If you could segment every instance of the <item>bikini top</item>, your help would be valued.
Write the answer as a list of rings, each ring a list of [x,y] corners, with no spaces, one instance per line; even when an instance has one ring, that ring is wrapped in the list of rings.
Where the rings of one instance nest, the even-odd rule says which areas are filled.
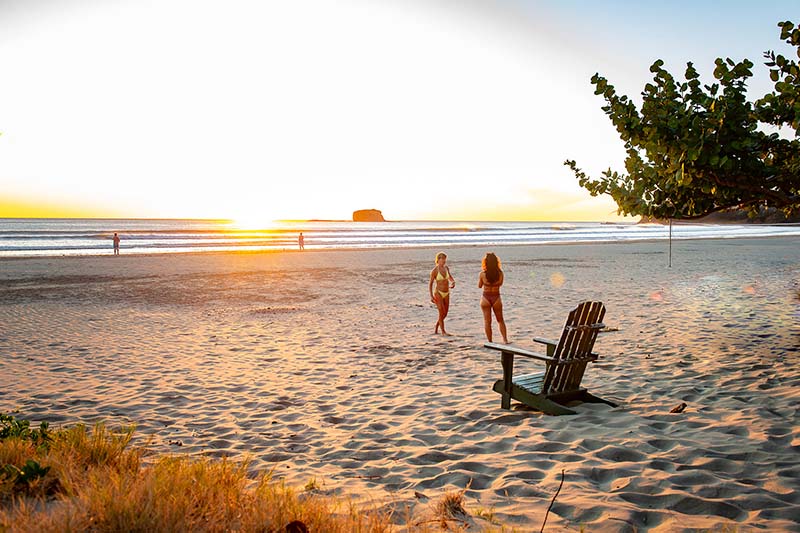
[[[448,280],[449,276],[449,271],[447,276],[443,275],[442,274],[439,268],[437,266],[437,272],[436,281],[444,281]]]

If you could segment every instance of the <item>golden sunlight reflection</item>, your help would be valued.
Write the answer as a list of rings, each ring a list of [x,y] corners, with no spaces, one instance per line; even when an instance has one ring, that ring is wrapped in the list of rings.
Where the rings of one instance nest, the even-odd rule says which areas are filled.
[[[565,282],[565,277],[559,272],[554,272],[550,277],[551,286],[555,288],[559,288],[563,286]]]
[[[232,221],[232,228],[240,230],[255,230],[274,229],[280,226],[278,222],[262,215],[247,215],[243,216],[237,217]]]

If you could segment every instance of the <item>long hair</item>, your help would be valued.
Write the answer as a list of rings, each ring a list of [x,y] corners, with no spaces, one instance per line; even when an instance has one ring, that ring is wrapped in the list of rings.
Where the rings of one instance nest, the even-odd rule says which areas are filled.
[[[442,257],[446,259],[447,257],[447,256],[444,252],[440,252],[436,254],[435,259],[435,263],[438,263],[438,260]]]
[[[495,283],[500,280],[501,264],[499,259],[494,253],[488,252],[482,260],[482,269],[486,274],[486,278],[489,283]]]

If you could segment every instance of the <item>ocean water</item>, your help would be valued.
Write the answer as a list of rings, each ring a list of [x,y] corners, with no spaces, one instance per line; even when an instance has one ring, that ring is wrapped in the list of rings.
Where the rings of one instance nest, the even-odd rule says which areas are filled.
[[[669,239],[668,226],[574,222],[452,222],[432,221],[368,223],[318,221],[298,222],[278,222],[261,229],[244,229],[229,221],[198,220],[110,219],[0,219],[0,257],[82,255],[111,254],[113,232],[120,233],[122,254],[155,254],[228,251],[286,250],[297,249],[298,235],[303,231],[306,250],[319,249],[377,248],[476,245],[613,242]],[[672,239],[728,238],[800,235],[800,225],[718,225],[673,223]]]

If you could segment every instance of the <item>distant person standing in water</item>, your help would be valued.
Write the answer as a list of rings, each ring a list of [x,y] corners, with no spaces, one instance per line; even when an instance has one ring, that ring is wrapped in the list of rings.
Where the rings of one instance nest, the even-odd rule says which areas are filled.
[[[116,232],[115,231],[113,238],[113,245],[114,255],[119,255],[119,252],[120,238]]]
[[[443,335],[450,335],[446,332],[444,322],[449,310],[449,303],[450,299],[449,290],[455,287],[455,281],[446,263],[447,255],[441,252],[436,255],[436,265],[430,274],[429,289],[431,302],[436,304],[438,311],[438,317],[435,328],[435,333],[438,333],[440,328]],[[434,292],[434,283],[436,287]]]
[[[492,342],[492,312],[493,310],[503,339],[503,343],[508,344],[507,332],[503,316],[503,307],[500,293],[500,289],[504,280],[504,275],[500,266],[500,261],[495,254],[490,252],[486,254],[482,261],[482,270],[479,276],[478,288],[483,288],[483,292],[480,303],[480,306],[484,316],[484,325],[486,337],[489,342]]]
[[[298,242],[299,248],[300,250],[304,250],[304,237],[302,232],[301,231],[298,238]]]

